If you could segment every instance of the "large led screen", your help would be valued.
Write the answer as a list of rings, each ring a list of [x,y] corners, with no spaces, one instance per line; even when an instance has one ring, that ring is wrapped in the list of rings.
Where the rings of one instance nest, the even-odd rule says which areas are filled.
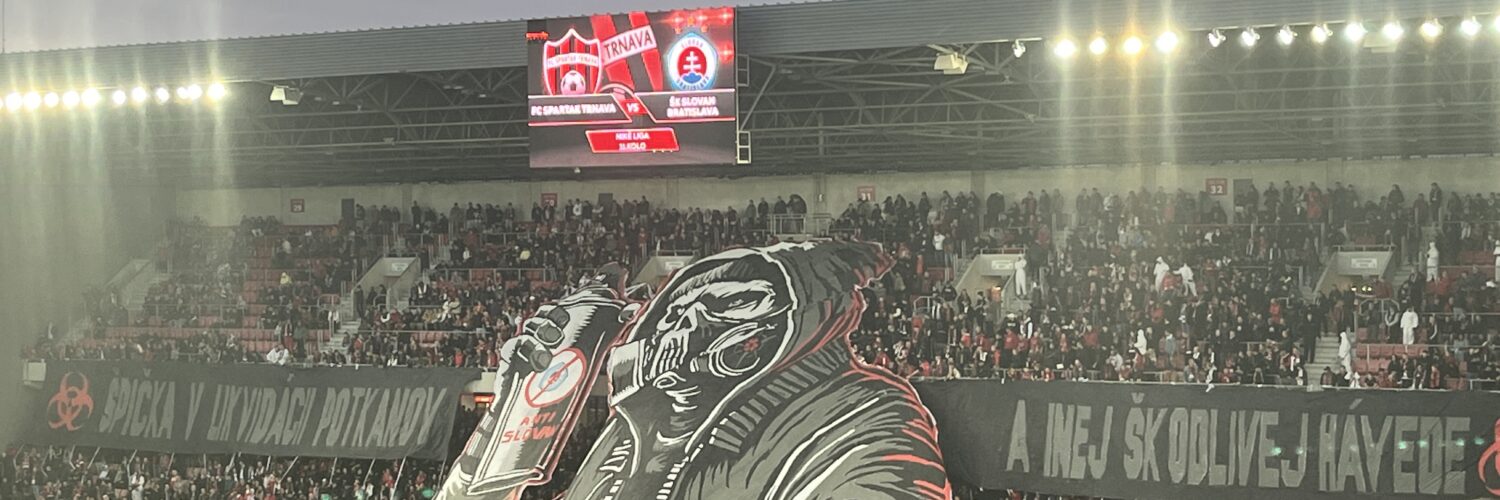
[[[736,115],[735,12],[731,7],[651,13],[639,12],[578,18],[531,21],[528,28],[530,159],[533,168],[733,164],[736,157]]]

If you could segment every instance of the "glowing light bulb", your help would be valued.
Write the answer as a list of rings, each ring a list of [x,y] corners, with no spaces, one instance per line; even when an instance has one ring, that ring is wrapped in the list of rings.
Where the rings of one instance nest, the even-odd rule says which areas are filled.
[[[1102,37],[1095,37],[1090,43],[1088,47],[1090,52],[1095,55],[1103,55],[1108,49],[1108,42]]]
[[[1405,31],[1403,26],[1399,22],[1393,21],[1385,24],[1381,29],[1382,35],[1389,40],[1393,41],[1398,40],[1404,36]]]
[[[1179,43],[1179,36],[1174,32],[1168,31],[1163,33],[1156,39],[1155,44],[1158,51],[1164,53],[1169,53],[1175,50]]]
[[[1310,36],[1313,41],[1318,44],[1322,44],[1326,42],[1330,36],[1330,31],[1327,25],[1316,25],[1310,31]]]
[[[1064,39],[1058,42],[1054,46],[1053,51],[1056,56],[1064,58],[1072,58],[1077,52],[1077,46],[1073,41]]]
[[[1355,22],[1345,26],[1343,33],[1345,38],[1350,41],[1357,42],[1363,39],[1367,33],[1367,29],[1361,23]]]

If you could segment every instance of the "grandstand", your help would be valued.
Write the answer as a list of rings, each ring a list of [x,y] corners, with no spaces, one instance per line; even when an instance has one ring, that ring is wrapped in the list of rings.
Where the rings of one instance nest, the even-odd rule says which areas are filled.
[[[908,390],[934,428],[948,483],[927,494],[964,498],[1248,498],[1259,495],[1466,498],[1500,494],[1493,418],[1500,406],[1500,183],[1496,174],[1500,11],[1468,0],[1378,6],[1354,2],[1112,2],[844,0],[682,12],[736,22],[734,45],[719,47],[735,76],[732,162],[537,169],[527,62],[535,27],[515,21],[0,54],[17,100],[0,100],[0,121],[9,126],[0,259],[10,264],[0,312],[13,319],[2,399],[22,402],[0,411],[11,467],[0,467],[0,498],[428,498],[439,495],[488,431],[480,417],[504,401],[506,377],[524,359],[517,346],[538,335],[537,318],[557,322],[558,301],[598,286],[615,263],[628,270],[630,302],[673,287],[680,271],[737,249],[875,243],[878,264],[855,269],[848,356]],[[553,498],[594,472],[585,457],[612,432],[620,380],[594,384],[562,424],[565,440],[521,498]],[[370,410],[344,419],[394,431],[368,443],[324,419],[297,440],[269,421],[273,412],[346,416],[349,390]],[[1129,465],[1145,430],[1166,421],[1160,478]],[[155,436],[154,405],[210,424]],[[234,388],[211,394],[210,409],[181,410],[195,382]],[[1258,472],[1213,472],[1235,454],[1260,453]],[[308,388],[307,404],[295,389],[259,403],[256,386]],[[312,398],[342,390],[346,400],[314,412]],[[397,445],[400,427],[441,429]],[[1350,459],[1338,450],[1368,441],[1380,449]],[[416,417],[429,403],[437,423]]]

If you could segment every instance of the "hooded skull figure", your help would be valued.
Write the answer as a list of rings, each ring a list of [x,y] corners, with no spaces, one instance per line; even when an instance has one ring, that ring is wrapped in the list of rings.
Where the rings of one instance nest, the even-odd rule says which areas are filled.
[[[581,499],[687,498],[951,498],[931,418],[907,382],[857,362],[847,341],[865,306],[858,289],[888,270],[891,261],[871,245],[825,243],[736,250],[698,261],[676,274],[625,330],[624,342],[611,352],[607,368],[611,384],[610,405],[615,409],[565,497]]]

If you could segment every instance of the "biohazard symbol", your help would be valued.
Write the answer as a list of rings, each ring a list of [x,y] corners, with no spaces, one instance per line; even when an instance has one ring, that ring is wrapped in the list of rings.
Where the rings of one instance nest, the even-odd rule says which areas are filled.
[[[65,428],[69,432],[75,431],[79,428],[78,424],[79,418],[86,419],[91,415],[94,407],[94,403],[89,392],[89,381],[87,377],[77,372],[69,372],[61,378],[59,391],[48,401],[47,411],[49,412],[48,423],[51,429]],[[80,380],[81,384],[73,385],[69,383],[75,375]]]
[[[1500,474],[1500,419],[1495,422],[1495,439],[1483,454],[1478,464],[1478,471],[1481,482],[1491,494],[1500,495]]]

